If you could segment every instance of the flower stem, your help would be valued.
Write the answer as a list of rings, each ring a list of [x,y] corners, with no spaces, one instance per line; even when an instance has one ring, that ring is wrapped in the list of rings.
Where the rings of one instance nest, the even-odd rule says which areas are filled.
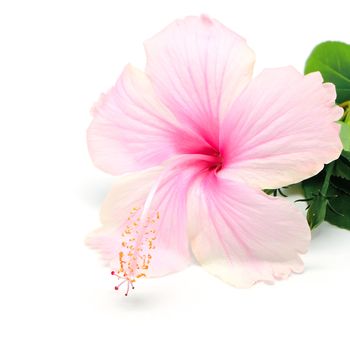
[[[321,191],[320,191],[323,196],[327,196],[328,189],[330,181],[330,178],[332,174],[335,163],[334,161],[325,166],[326,175],[321,189]]]

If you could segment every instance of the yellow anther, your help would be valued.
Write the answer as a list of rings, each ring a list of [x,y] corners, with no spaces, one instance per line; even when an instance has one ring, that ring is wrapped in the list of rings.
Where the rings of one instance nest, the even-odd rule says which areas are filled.
[[[150,251],[156,248],[155,246],[156,234],[156,227],[155,225],[160,218],[160,214],[158,211],[151,213],[142,222],[140,212],[141,208],[134,207],[127,218],[125,230],[122,233],[122,237],[126,237],[121,244],[121,250],[119,253],[119,268],[118,273],[123,275],[121,276],[129,281],[135,281],[135,279],[146,276],[145,271],[149,269],[152,256],[151,256]]]

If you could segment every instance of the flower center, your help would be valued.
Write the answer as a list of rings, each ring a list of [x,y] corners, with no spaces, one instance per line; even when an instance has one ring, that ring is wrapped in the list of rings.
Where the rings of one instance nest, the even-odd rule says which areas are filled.
[[[216,171],[214,172],[218,172],[223,168],[223,164],[224,160],[222,155],[218,151],[217,157],[216,155],[216,160],[213,165],[211,170]]]
[[[218,151],[214,151],[210,153],[211,160],[208,160],[208,168],[207,168],[209,171],[218,172],[223,168],[224,160],[223,155]]]
[[[128,295],[130,288],[134,289],[133,283],[139,278],[146,277],[146,271],[148,270],[152,257],[151,253],[155,246],[154,242],[156,239],[156,225],[160,218],[159,212],[156,212],[144,218],[142,214],[140,215],[141,208],[134,207],[130,212],[124,232],[122,234],[122,238],[121,249],[118,254],[118,268],[110,273],[122,281],[114,288],[117,290],[126,283],[126,291],[125,296]]]

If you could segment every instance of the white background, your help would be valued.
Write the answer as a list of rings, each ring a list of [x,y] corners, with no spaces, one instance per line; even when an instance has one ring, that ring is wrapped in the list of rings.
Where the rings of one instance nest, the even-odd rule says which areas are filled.
[[[305,257],[306,271],[274,286],[259,285],[247,290],[236,289],[209,275],[196,265],[183,272],[160,279],[140,281],[134,293],[127,298],[113,291],[115,281],[101,264],[94,252],[84,246],[84,236],[98,225],[99,206],[113,179],[93,167],[86,150],[85,131],[91,119],[89,109],[98,96],[114,83],[125,64],[130,61],[142,67],[144,60],[142,42],[176,18],[191,14],[205,13],[218,19],[247,39],[257,56],[256,73],[263,68],[292,64],[302,71],[305,59],[315,44],[328,39],[350,41],[349,17],[350,3],[346,1],[210,1],[175,0],[171,1],[1,1],[0,9],[0,118],[1,209],[0,284],[1,349],[290,349],[349,349],[350,280],[350,233],[325,224],[315,232],[309,253]]]

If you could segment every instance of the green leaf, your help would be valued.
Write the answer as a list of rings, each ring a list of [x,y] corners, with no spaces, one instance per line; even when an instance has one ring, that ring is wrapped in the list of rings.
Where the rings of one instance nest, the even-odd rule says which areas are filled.
[[[312,229],[316,227],[322,223],[326,219],[327,204],[327,200],[325,196],[321,196],[320,193],[325,177],[322,173],[304,181],[303,180],[302,186],[305,194],[305,198],[307,198],[309,203],[309,208],[306,217],[310,227]]]
[[[316,71],[320,71],[325,81],[334,83],[336,85],[337,95],[337,103],[340,103],[350,99],[350,45],[340,42],[332,41],[328,41],[318,45],[314,48],[306,62],[305,69],[305,74]]]
[[[341,125],[340,136],[343,146],[344,150],[346,151],[350,151],[350,125],[349,125],[346,123],[341,121],[337,122]]]
[[[332,177],[330,182],[331,186],[338,190],[340,192],[349,196],[350,196],[350,188],[349,184],[350,184],[349,180],[338,178],[336,179]]]
[[[325,220],[327,207],[327,201],[326,197],[321,195],[321,191],[323,183],[325,178],[324,174],[320,174],[307,180],[303,181],[302,185],[305,195],[308,200],[309,204],[307,215],[307,220],[311,230],[319,225]]]
[[[345,151],[343,150],[341,154],[341,156],[342,156],[348,160],[349,162],[350,160],[350,152],[349,151]]]
[[[315,198],[310,205],[310,206],[307,213],[307,220],[311,229],[313,229],[320,225],[325,219],[326,217],[328,201],[325,197],[320,196],[316,196]]]
[[[350,101],[346,101],[346,102],[341,104],[341,108],[342,106],[344,109],[344,114],[342,119],[344,123],[350,126]]]
[[[315,228],[324,220],[325,220],[332,224],[342,228],[350,229],[350,181],[348,180],[333,176],[330,179],[327,192],[322,194],[322,188],[324,188],[325,180],[327,176],[325,176],[326,171],[322,171],[321,173],[307,180],[303,181],[302,185],[304,190],[305,198],[312,198],[312,200],[308,201],[310,205],[307,215],[308,222],[311,228]]]
[[[323,172],[319,174],[302,182],[302,187],[304,192],[305,198],[312,198],[314,194],[317,194],[321,188],[322,186],[322,179],[324,178],[324,174],[322,174]]]
[[[308,207],[307,220],[309,225],[311,229],[315,228],[321,224],[325,220],[328,204],[329,204],[327,195],[330,182],[331,175],[333,171],[335,163],[333,162],[325,166],[324,170],[318,175],[311,178],[304,182],[304,190],[306,194],[306,198],[309,204]]]
[[[344,157],[343,156],[339,156],[341,157],[335,162],[335,164],[332,175],[338,177],[345,179],[350,180],[350,161]]]
[[[338,178],[332,178],[331,185],[329,188],[328,194],[331,196],[338,196],[335,198],[329,198],[329,205],[335,210],[327,210],[326,215],[326,221],[339,227],[344,228],[350,230],[350,181]]]

